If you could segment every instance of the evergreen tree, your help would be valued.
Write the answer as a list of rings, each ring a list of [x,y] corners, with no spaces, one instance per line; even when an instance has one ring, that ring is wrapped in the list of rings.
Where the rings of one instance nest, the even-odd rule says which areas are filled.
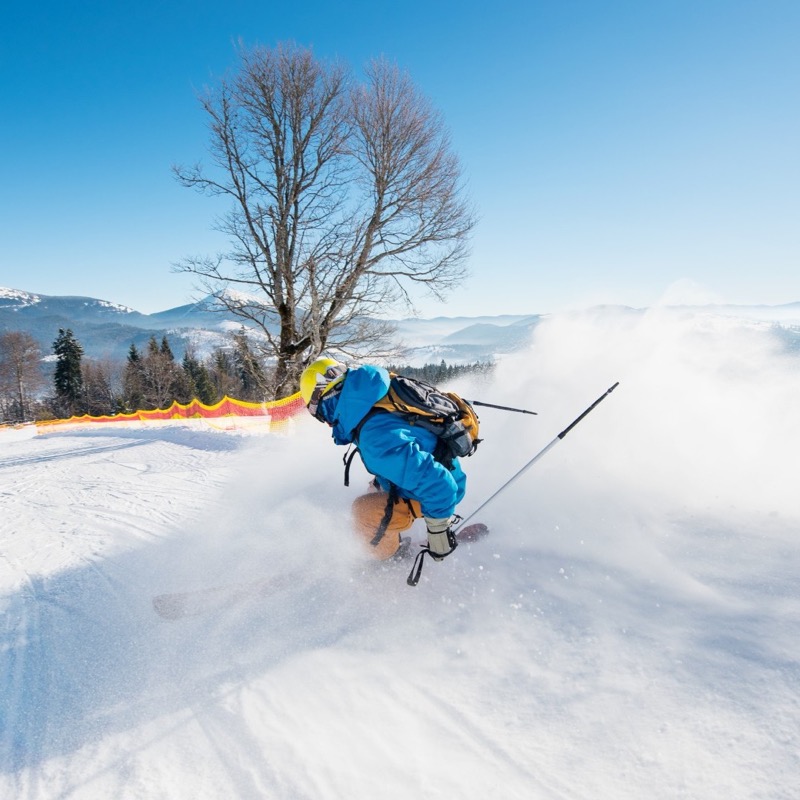
[[[129,349],[123,377],[123,404],[126,410],[134,411],[143,408],[144,396],[143,392],[144,382],[142,357],[133,342]]]
[[[155,409],[168,408],[176,398],[177,368],[165,336],[162,340],[161,348],[153,335],[148,342],[147,352],[143,359],[143,383],[144,407],[148,409]]]
[[[492,372],[495,366],[493,362],[476,362],[472,364],[455,365],[448,364],[443,360],[438,364],[426,364],[421,367],[407,366],[388,366],[389,371],[427,382],[435,385],[446,384],[453,379],[466,374],[473,374],[486,375]]]
[[[215,388],[218,398],[226,396],[237,398],[240,388],[240,382],[237,373],[235,361],[229,352],[222,348],[218,348],[212,356],[210,366],[210,377]]]
[[[57,358],[54,375],[56,408],[57,412],[65,416],[85,413],[85,405],[83,397],[83,382],[81,364],[83,353],[83,348],[75,337],[71,329],[59,329],[59,333],[53,344],[53,349]]]
[[[160,349],[160,353],[168,360],[174,362],[175,358],[167,339],[166,335],[164,335],[161,342]]]
[[[239,332],[234,335],[234,350],[233,357],[240,385],[237,397],[242,400],[260,402],[264,400],[268,391],[268,380],[265,372],[258,358],[250,348],[245,328],[241,328]]]
[[[201,363],[191,351],[187,349],[184,355],[182,366],[184,371],[190,380],[194,396],[202,403],[206,405],[212,405],[218,401],[217,393],[208,371],[205,365]]]

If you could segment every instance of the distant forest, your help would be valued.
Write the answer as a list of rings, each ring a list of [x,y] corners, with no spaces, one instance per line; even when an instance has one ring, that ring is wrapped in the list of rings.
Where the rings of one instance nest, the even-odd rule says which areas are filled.
[[[98,416],[169,407],[176,401],[185,405],[195,398],[210,406],[227,396],[243,401],[262,402],[273,398],[275,389],[271,367],[253,349],[244,328],[231,335],[229,343],[202,359],[189,348],[181,361],[176,360],[166,335],[159,341],[153,336],[141,352],[132,344],[124,362],[88,358],[71,330],[61,329],[53,345],[54,358],[46,359],[39,346],[28,333],[8,332],[0,334],[0,423],[15,423],[80,415]],[[488,374],[494,369],[494,363],[480,362],[461,365],[448,364],[443,360],[437,364],[388,366],[391,371],[434,384],[446,384],[453,379],[468,373]]]
[[[246,401],[263,402],[271,393],[271,374],[251,347],[244,329],[231,335],[229,344],[215,349],[207,358],[201,358],[189,348],[180,362],[175,358],[166,335],[159,341],[153,336],[141,352],[132,343],[125,362],[86,358],[81,344],[70,329],[61,329],[53,345],[54,359],[45,359],[36,341],[28,333],[12,332],[0,333],[0,423],[13,423],[82,415],[99,416],[170,407],[174,401],[185,405],[195,399],[210,406],[227,396]]]
[[[389,371],[436,385],[446,383],[453,379],[466,374],[475,373],[488,376],[495,368],[494,362],[477,362],[461,365],[448,364],[443,360],[437,364],[426,364],[420,368],[408,365],[391,365],[387,367]]]

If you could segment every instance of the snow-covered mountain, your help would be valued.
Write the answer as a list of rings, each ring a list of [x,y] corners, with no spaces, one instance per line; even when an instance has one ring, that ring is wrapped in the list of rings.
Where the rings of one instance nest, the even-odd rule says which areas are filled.
[[[124,359],[132,342],[141,350],[151,336],[168,336],[173,350],[179,358],[190,343],[200,354],[226,342],[230,333],[242,325],[241,319],[225,311],[213,310],[209,299],[147,315],[124,306],[89,297],[49,296],[0,287],[0,330],[24,330],[35,337],[45,353],[49,353],[59,328],[71,328],[90,357]],[[410,318],[395,320],[397,342],[405,349],[405,360],[411,364],[437,363],[442,360],[454,364],[491,360],[526,347],[535,329],[547,315],[546,314],[514,315],[437,317],[432,319]],[[787,343],[800,348],[800,302],[775,306],[758,305],[742,306],[669,307],[662,310],[674,313],[702,311],[707,314],[781,326]],[[627,314],[641,315],[649,310],[621,307],[597,307],[598,314],[616,310]]]
[[[206,305],[186,306],[151,315],[143,314],[127,307],[94,298],[78,296],[51,296],[0,288],[0,330],[21,330],[30,333],[39,343],[44,353],[49,353],[60,328],[71,328],[89,357],[123,359],[132,343],[143,348],[151,336],[169,335],[179,357],[195,333],[199,339],[211,339],[213,344],[223,340],[226,320],[210,312]]]
[[[105,318],[109,319],[126,318],[130,321],[135,321],[144,316],[129,307],[94,298],[74,296],[49,296],[0,287],[0,309],[8,309],[21,313],[43,316],[64,314],[75,320],[87,320],[96,321]]]
[[[151,336],[168,335],[174,352],[180,357],[189,342],[202,352],[223,343],[230,332],[239,329],[243,320],[225,311],[213,310],[209,299],[147,315],[126,307],[87,297],[58,297],[0,288],[0,330],[25,330],[35,337],[45,352],[49,352],[59,328],[71,328],[90,357],[124,359],[132,342],[141,348]],[[529,339],[531,331],[540,320],[538,315],[519,316],[503,315],[482,317],[444,317],[431,320],[409,319],[397,321],[397,340],[405,346],[408,360],[414,364],[445,359],[449,363],[492,360],[498,353],[513,351]]]

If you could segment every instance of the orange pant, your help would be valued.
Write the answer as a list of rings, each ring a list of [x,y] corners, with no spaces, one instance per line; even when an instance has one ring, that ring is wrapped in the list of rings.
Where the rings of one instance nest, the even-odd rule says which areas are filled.
[[[357,498],[353,503],[352,508],[354,527],[359,537],[363,539],[371,555],[381,560],[389,558],[398,550],[400,543],[400,533],[410,528],[416,518],[422,516],[419,502],[412,500],[398,499],[392,504],[390,517],[387,512],[389,496],[387,492],[372,492]],[[382,535],[380,533],[382,524],[387,516],[389,517]]]

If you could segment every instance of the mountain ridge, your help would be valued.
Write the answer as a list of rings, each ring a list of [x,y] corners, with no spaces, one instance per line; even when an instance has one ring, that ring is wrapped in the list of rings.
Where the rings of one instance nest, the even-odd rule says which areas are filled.
[[[102,299],[77,295],[48,295],[0,286],[0,332],[15,330],[27,332],[36,339],[45,355],[49,355],[59,328],[70,328],[81,343],[87,357],[118,360],[125,359],[132,343],[142,350],[151,337],[168,337],[173,351],[179,359],[189,346],[202,356],[229,342],[230,333],[242,327],[243,320],[224,310],[212,309],[210,298],[149,314]],[[499,355],[517,350],[526,345],[534,329],[548,314],[533,313],[468,316],[407,317],[391,321],[396,329],[396,340],[402,343],[408,363],[417,364],[436,362],[461,363],[492,360]],[[800,301],[776,305],[760,304],[737,305],[669,306],[664,308],[708,312],[716,314],[800,326]],[[627,313],[643,313],[648,310],[621,306],[593,307],[598,310],[624,309]]]

